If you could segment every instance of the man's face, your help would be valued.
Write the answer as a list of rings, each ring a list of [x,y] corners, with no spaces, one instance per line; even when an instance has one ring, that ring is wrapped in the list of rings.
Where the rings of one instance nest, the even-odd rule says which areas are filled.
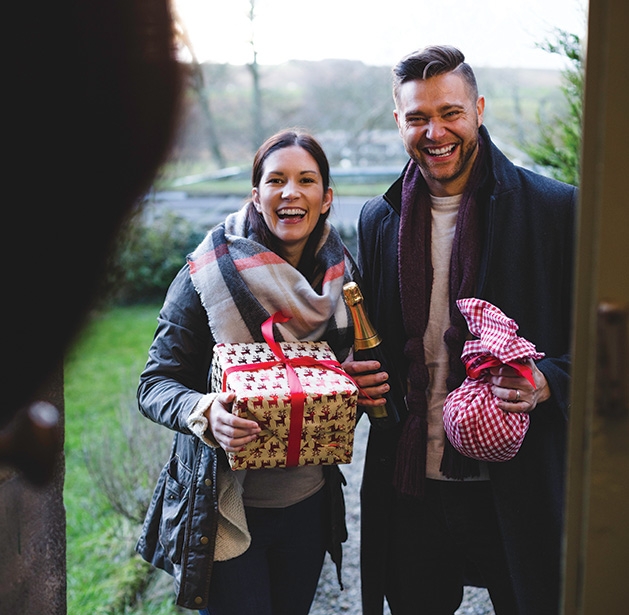
[[[399,87],[394,116],[407,153],[418,165],[433,196],[452,196],[462,193],[468,178],[478,150],[478,130],[483,121],[484,97],[475,100],[463,78],[452,72],[426,79],[408,81]]]

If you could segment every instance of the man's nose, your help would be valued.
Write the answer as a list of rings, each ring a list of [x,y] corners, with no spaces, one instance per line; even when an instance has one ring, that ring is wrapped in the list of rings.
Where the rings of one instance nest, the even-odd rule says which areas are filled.
[[[441,118],[429,118],[426,128],[426,135],[428,139],[433,140],[437,140],[442,137],[445,133],[445,129],[441,120]]]

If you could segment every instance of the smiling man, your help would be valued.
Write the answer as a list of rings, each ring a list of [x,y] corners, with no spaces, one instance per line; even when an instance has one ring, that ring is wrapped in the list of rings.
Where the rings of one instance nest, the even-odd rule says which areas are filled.
[[[395,90],[396,107],[394,115],[407,152],[419,167],[432,195],[437,196],[451,196],[462,193],[477,155],[479,139],[478,132],[483,120],[484,98],[479,96],[473,77],[466,79],[465,73],[461,70],[436,76],[426,80],[411,80],[398,84]]]
[[[404,58],[393,70],[394,116],[410,160],[400,177],[385,194],[365,203],[358,224],[359,263],[369,314],[386,345],[389,369],[398,369],[405,384],[406,408],[401,409],[401,423],[390,430],[371,425],[361,496],[361,555],[364,615],[381,615],[385,595],[393,615],[452,615],[460,604],[465,583],[487,586],[497,615],[544,615],[558,612],[565,445],[568,404],[572,266],[576,189],[515,166],[496,148],[483,124],[485,100],[479,95],[474,74],[459,50],[449,46],[429,47]],[[469,333],[455,300],[475,296],[494,304],[519,324],[519,335],[533,342],[546,357],[532,364],[533,384],[507,365],[490,369],[484,375],[503,412],[528,414],[531,423],[521,448],[512,460],[498,463],[468,458],[455,451],[445,436],[442,411],[446,395],[461,384],[467,375],[459,357]],[[364,405],[375,404],[387,385],[384,371],[369,375],[359,364],[345,365],[367,395],[358,400]]]

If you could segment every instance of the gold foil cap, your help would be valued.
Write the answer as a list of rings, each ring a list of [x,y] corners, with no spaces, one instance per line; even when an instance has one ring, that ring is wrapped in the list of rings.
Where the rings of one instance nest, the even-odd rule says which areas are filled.
[[[348,282],[343,287],[343,291],[346,303],[350,307],[362,302],[363,302],[363,296],[361,290],[356,282]]]
[[[362,293],[357,283],[353,282],[348,282],[343,287],[343,292],[345,300],[351,312],[354,323],[354,331],[355,335],[354,346],[355,350],[366,350],[378,346],[382,340],[372,325],[367,316],[364,309]]]

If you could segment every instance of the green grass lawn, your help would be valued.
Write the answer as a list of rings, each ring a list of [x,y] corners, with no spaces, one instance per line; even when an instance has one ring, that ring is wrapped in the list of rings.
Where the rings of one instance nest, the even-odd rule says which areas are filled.
[[[115,309],[94,316],[80,338],[67,355],[65,375],[66,473],[64,496],[67,513],[67,563],[68,613],[79,615],[88,614],[118,615],[124,613],[162,615],[184,612],[173,607],[174,595],[168,582],[163,583],[165,588],[151,600],[128,606],[128,598],[143,587],[149,568],[132,552],[139,533],[139,525],[126,520],[115,512],[102,490],[102,483],[88,472],[83,450],[125,446],[121,428],[121,418],[126,411],[133,412],[144,421],[135,408],[135,390],[156,325],[159,306],[135,306]],[[160,466],[167,460],[168,452],[166,448]]]

